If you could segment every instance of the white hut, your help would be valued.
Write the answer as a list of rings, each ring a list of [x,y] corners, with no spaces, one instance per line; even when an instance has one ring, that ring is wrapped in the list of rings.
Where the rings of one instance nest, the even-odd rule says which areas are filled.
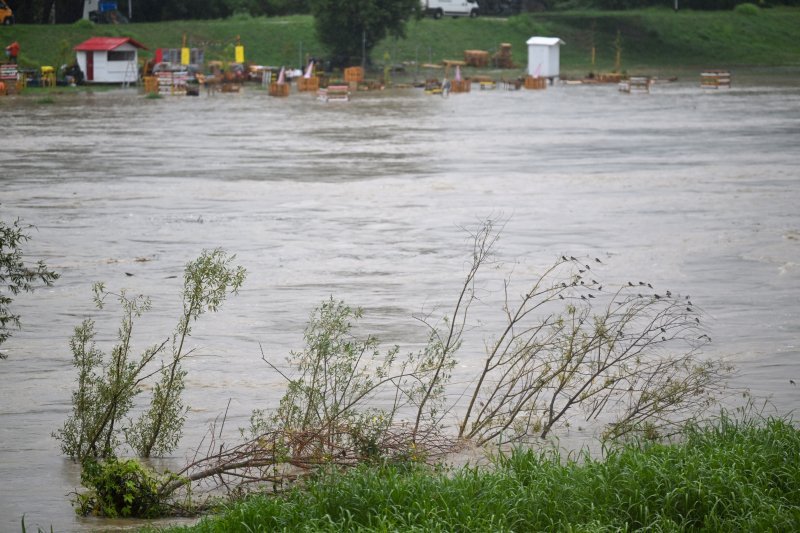
[[[527,41],[528,49],[528,75],[535,77],[541,77],[553,79],[559,77],[560,69],[560,46],[566,43],[558,37],[542,37],[534,36]]]
[[[147,48],[130,37],[93,37],[75,47],[79,67],[84,74],[85,81],[91,83],[129,83],[138,81],[138,50]]]

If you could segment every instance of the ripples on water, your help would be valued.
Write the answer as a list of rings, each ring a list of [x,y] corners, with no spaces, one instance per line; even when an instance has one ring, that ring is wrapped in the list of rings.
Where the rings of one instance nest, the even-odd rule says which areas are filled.
[[[23,512],[27,524],[64,530],[100,527],[103,523],[73,518],[66,494],[78,484],[77,468],[61,456],[51,434],[67,417],[73,377],[67,338],[84,317],[97,317],[103,343],[113,340],[118,318],[92,309],[89,286],[96,280],[153,296],[154,310],[141,325],[141,348],[169,335],[178,312],[182,267],[203,249],[220,246],[237,255],[250,274],[243,290],[216,315],[202,317],[193,337],[203,357],[190,362],[186,400],[192,407],[182,445],[192,447],[231,398],[228,427],[244,426],[252,407],[272,405],[280,391],[280,382],[260,360],[259,342],[275,362],[301,346],[302,330],[313,307],[331,295],[366,309],[364,328],[388,343],[414,349],[426,336],[412,315],[437,310],[445,313],[460,284],[468,250],[464,227],[491,215],[508,219],[498,249],[505,260],[516,261],[515,278],[531,275],[563,253],[604,257],[606,280],[646,279],[656,286],[687,294],[707,312],[712,338],[711,355],[728,357],[741,368],[736,383],[771,399],[780,414],[793,410],[799,393],[787,380],[800,377],[798,340],[800,301],[800,166],[800,91],[794,83],[740,85],[727,92],[708,94],[689,81],[655,86],[650,95],[619,94],[615,87],[561,86],[541,91],[477,91],[444,99],[410,91],[357,94],[349,104],[322,104],[305,95],[276,100],[255,89],[236,95],[148,100],[126,91],[57,97],[54,105],[40,105],[30,98],[0,102],[4,133],[1,209],[3,221],[19,217],[37,227],[26,250],[63,274],[53,288],[17,297],[14,309],[22,315],[25,328],[3,346],[11,358],[2,363],[0,418],[0,529],[17,529]],[[479,361],[482,333],[476,332],[464,349],[460,371],[464,376]],[[495,295],[480,309],[480,319],[490,328],[499,318]]]

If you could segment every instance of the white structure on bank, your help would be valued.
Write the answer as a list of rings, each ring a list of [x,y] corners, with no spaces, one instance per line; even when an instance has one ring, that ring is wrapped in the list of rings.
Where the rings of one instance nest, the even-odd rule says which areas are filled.
[[[528,75],[535,77],[542,77],[552,79],[558,78],[560,74],[560,46],[566,43],[558,37],[544,37],[534,36],[527,41],[528,49]]]
[[[147,48],[130,37],[93,37],[73,48],[77,54],[77,61],[87,83],[134,83],[138,81],[138,50]]]
[[[84,0],[84,6],[83,19],[89,20],[89,13],[93,11],[99,11],[99,0]]]

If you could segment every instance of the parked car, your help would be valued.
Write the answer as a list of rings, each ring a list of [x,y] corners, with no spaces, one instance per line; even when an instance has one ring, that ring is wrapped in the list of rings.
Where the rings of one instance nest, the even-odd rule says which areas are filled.
[[[422,6],[425,14],[431,16],[436,19],[440,19],[444,16],[461,17],[465,16],[472,17],[477,17],[480,9],[477,0],[422,0]]]
[[[125,24],[129,23],[129,19],[124,14],[117,10],[109,10],[105,11],[93,11],[89,12],[89,20],[97,24]]]
[[[5,25],[11,25],[15,23],[15,20],[13,12],[9,6],[4,2],[0,0],[0,24]]]

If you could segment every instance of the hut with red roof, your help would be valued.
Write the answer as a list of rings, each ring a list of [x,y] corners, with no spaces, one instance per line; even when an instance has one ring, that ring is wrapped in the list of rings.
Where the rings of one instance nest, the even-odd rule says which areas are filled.
[[[74,47],[77,54],[77,61],[87,83],[135,83],[138,79],[138,49],[147,49],[144,45],[129,37],[93,37]]]

